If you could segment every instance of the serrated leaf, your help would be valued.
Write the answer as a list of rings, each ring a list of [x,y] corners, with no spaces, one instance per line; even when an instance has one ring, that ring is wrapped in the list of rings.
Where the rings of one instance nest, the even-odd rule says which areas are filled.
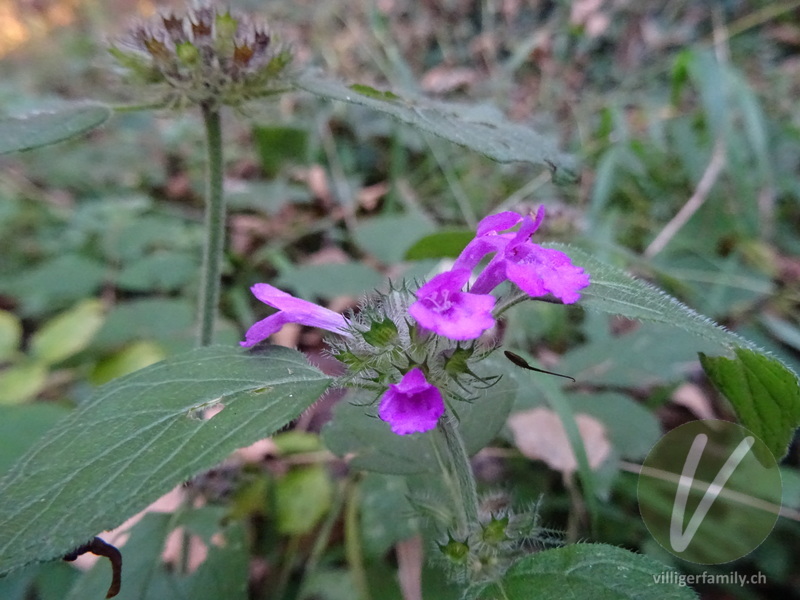
[[[574,263],[584,268],[591,275],[591,283],[589,287],[581,291],[580,306],[586,309],[652,322],[665,323],[685,330],[716,343],[727,349],[738,347],[754,347],[750,342],[732,332],[728,331],[649,283],[635,278],[621,269],[601,262],[582,249],[558,243],[544,243],[544,247],[559,250],[568,254]]]
[[[304,72],[294,82],[296,86],[318,96],[364,106],[390,115],[408,124],[485,155],[499,162],[512,162],[519,161],[548,166],[558,179],[575,180],[577,167],[575,160],[558,150],[554,137],[545,136],[522,124],[510,121],[495,107],[488,105],[472,105],[444,102],[421,97],[403,97],[390,91],[378,90],[358,84],[348,86],[339,82],[323,78],[312,72]]]
[[[575,262],[591,273],[591,285],[582,292],[581,305],[586,308],[637,319],[664,323],[683,329],[717,344],[734,358],[700,356],[703,367],[720,390],[729,399],[742,425],[758,434],[778,460],[783,456],[795,430],[800,424],[800,394],[797,374],[775,357],[767,355],[753,343],[721,327],[650,284],[636,279],[616,268],[602,263],[581,250],[557,244],[546,244],[546,246],[566,251]]]
[[[374,394],[362,392],[344,399],[335,409],[333,420],[323,428],[323,439],[327,447],[337,455],[348,458],[350,464],[353,468],[390,474],[406,474],[438,472],[439,467],[433,450],[431,436],[438,435],[436,430],[423,433],[403,436],[392,434],[388,424],[376,417],[378,403],[368,405],[375,398]],[[517,391],[517,380],[507,372],[505,365],[490,359],[481,363],[479,374],[486,376],[503,375],[499,382],[487,390],[480,390],[473,401],[452,401],[451,405],[457,417],[461,434],[468,452],[473,454],[488,444],[502,427],[512,407]]]
[[[86,348],[104,321],[104,306],[99,300],[86,300],[49,321],[38,331],[32,337],[30,347],[31,355],[45,364],[54,364],[78,353]]]
[[[83,134],[105,122],[111,116],[111,109],[105,105],[88,103],[64,108],[58,111],[33,113],[20,118],[0,118],[0,154],[28,150],[56,143]]]
[[[700,359],[706,373],[714,384],[731,402],[742,425],[750,430],[764,442],[778,461],[786,452],[800,421],[800,387],[796,378],[774,358],[743,348],[737,348],[733,359],[722,357],[711,357],[701,353]]]
[[[545,551],[527,556],[512,566],[499,581],[483,587],[477,591],[477,597],[483,600],[526,600],[533,598],[540,600],[562,600],[566,598],[590,598],[594,600],[690,600],[697,597],[690,587],[678,586],[677,574],[664,565],[652,559],[615,546],[603,544],[574,544],[569,546]]]
[[[302,354],[286,348],[270,347],[260,354],[244,353],[238,348],[210,347],[184,353],[108,384],[68,416],[50,435],[18,462],[0,483],[0,574],[32,562],[58,557],[102,531],[112,528],[197,472],[214,466],[236,448],[246,446],[279,430],[319,398],[331,380],[306,362]],[[204,410],[213,406],[223,410],[211,418],[203,419]]]

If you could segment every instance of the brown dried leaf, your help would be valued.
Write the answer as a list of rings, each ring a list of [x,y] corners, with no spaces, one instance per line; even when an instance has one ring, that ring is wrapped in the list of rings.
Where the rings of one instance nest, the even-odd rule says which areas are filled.
[[[697,385],[689,383],[684,383],[675,390],[672,395],[672,401],[677,404],[686,408],[693,414],[700,419],[713,419],[717,418],[713,406],[711,398]]]
[[[508,425],[514,435],[514,442],[522,454],[529,458],[542,460],[550,467],[567,475],[577,471],[577,462],[560,419],[554,411],[546,408],[537,408],[531,410],[514,413],[508,418]],[[611,448],[603,424],[589,415],[578,413],[575,417],[586,451],[590,467],[595,470],[609,455]]]

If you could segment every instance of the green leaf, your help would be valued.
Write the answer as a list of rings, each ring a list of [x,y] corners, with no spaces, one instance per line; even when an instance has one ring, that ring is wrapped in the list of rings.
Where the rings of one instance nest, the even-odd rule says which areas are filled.
[[[96,364],[89,377],[90,382],[94,385],[101,385],[109,382],[114,379],[139,370],[158,362],[166,357],[162,347],[152,342],[143,340],[131,344],[110,356],[105,358]]]
[[[168,513],[148,512],[130,531],[130,538],[122,549],[123,555],[122,588],[116,600],[154,600],[160,597],[175,597],[174,585],[170,585],[173,577],[164,567],[161,555],[167,538],[174,524],[174,516]],[[77,581],[65,600],[81,600],[91,598],[103,598],[108,588],[111,578],[111,568],[108,560],[101,559]],[[163,595],[158,595],[159,588]],[[176,598],[182,598],[182,594]]]
[[[131,342],[150,339],[161,342],[172,341],[190,336],[193,323],[193,308],[189,302],[179,299],[144,298],[118,304],[112,310],[94,340],[94,345],[103,348],[114,348]]]
[[[361,220],[355,228],[355,238],[360,246],[386,264],[392,264],[402,261],[407,249],[418,238],[435,230],[435,227],[431,221],[420,214],[410,213],[411,214],[382,216]]]
[[[234,522],[224,529],[224,545],[210,544],[208,557],[188,580],[186,599],[194,600],[246,600],[248,596],[248,572],[249,568],[248,533],[241,522]]]
[[[783,456],[795,430],[800,424],[800,398],[798,377],[790,368],[773,356],[768,356],[754,344],[714,323],[653,286],[637,279],[616,268],[602,263],[581,250],[557,244],[546,244],[546,246],[566,251],[575,262],[591,273],[591,285],[582,292],[581,305],[586,308],[643,320],[664,323],[683,329],[717,344],[735,358],[711,357],[701,353],[701,363],[711,379],[730,401],[741,423],[761,438],[778,460]]]
[[[33,403],[19,406],[0,407],[0,439],[2,443],[0,447],[0,477],[5,474],[15,461],[27,451],[42,435],[53,427],[58,421],[69,413],[69,409],[53,403]]]
[[[604,322],[602,334],[595,333],[589,342],[569,351],[563,356],[559,366],[584,384],[611,387],[629,388],[681,382],[686,379],[687,371],[696,368],[697,352],[719,352],[719,345],[697,337],[684,330],[662,324],[644,323],[631,332],[615,336],[608,330],[607,318],[597,315],[589,315],[589,318],[596,316]]]
[[[689,600],[697,597],[691,588],[679,586],[676,578],[678,574],[662,564],[649,558],[618,547],[602,544],[574,544],[569,546],[545,551],[527,556],[512,566],[499,581],[485,586],[477,590],[477,597],[483,600],[526,600],[533,598],[540,600],[561,600],[565,598],[590,598],[594,600]],[[658,581],[662,576],[667,580]]]
[[[475,236],[475,232],[471,230],[454,230],[450,231],[440,231],[426,236],[416,241],[406,252],[404,258],[407,260],[420,260],[432,258],[456,258],[466,246]]]
[[[308,364],[302,354],[286,348],[269,347],[261,354],[244,353],[236,348],[214,347],[193,350],[112,382],[75,410],[43,441],[19,461],[0,485],[0,574],[32,562],[61,556],[101,531],[111,529],[189,477],[218,463],[234,450],[250,444],[282,428],[310,405],[327,389],[330,379]],[[204,419],[205,410],[212,407],[223,410]]]
[[[333,492],[331,482],[324,467],[320,465],[294,469],[278,481],[275,497],[278,530],[283,534],[294,535],[301,535],[309,532],[323,515],[329,510],[331,504]]]
[[[34,361],[25,361],[0,371],[0,405],[5,404],[9,405],[24,402],[36,396],[46,385],[48,372],[47,368],[44,364]]]
[[[646,282],[635,278],[621,269],[599,261],[584,250],[558,243],[546,243],[541,246],[562,251],[571,257],[573,263],[584,268],[591,275],[591,286],[581,291],[580,306],[586,309],[652,322],[665,323],[685,330],[716,343],[725,348],[730,349],[737,347],[754,347],[743,338],[719,326],[710,319],[698,313],[656,287]]]
[[[280,288],[294,290],[297,296],[305,298],[331,298],[344,295],[357,296],[370,292],[384,284],[385,280],[384,276],[368,265],[359,262],[304,265],[282,273],[274,284]]]
[[[388,114],[410,125],[481,153],[499,162],[511,162],[520,161],[547,166],[554,172],[554,176],[566,180],[576,180],[576,163],[572,158],[558,150],[555,138],[543,135],[524,125],[507,120],[497,108],[489,105],[472,105],[451,103],[419,97],[412,98],[402,97],[390,91],[381,91],[358,84],[349,86],[336,81],[325,79],[311,72],[304,72],[294,82],[296,86],[318,96],[360,105]]]
[[[117,279],[118,284],[122,289],[137,291],[148,291],[155,290],[163,292],[176,291],[194,279],[199,263],[195,255],[189,253],[172,251],[163,251],[154,253],[132,262],[122,270]]]
[[[410,538],[419,532],[420,526],[419,519],[413,518],[414,510],[408,499],[409,492],[406,477],[369,473],[362,478],[359,490],[361,517],[361,525],[360,529],[363,540],[365,556],[372,558],[380,558],[397,542]],[[390,516],[399,518],[386,518]]]
[[[573,393],[568,396],[569,403],[574,413],[587,414],[598,419],[606,427],[608,437],[621,457],[633,460],[643,460],[662,434],[660,424],[654,413],[625,395],[613,392],[600,392],[598,393]]]
[[[62,141],[83,134],[105,122],[111,115],[111,109],[104,105],[88,103],[64,108],[58,111],[33,113],[20,118],[0,118],[0,154],[28,150]]]
[[[521,387],[524,380],[528,379],[527,388],[534,387],[541,391],[548,405],[557,415],[562,425],[573,454],[577,462],[579,476],[587,506],[586,507],[592,521],[592,526],[595,527],[599,514],[597,498],[600,494],[598,489],[595,471],[591,469],[586,451],[586,447],[575,419],[575,411],[562,390],[561,383],[554,377],[528,372],[520,374]]]
[[[294,430],[282,432],[273,436],[272,441],[280,454],[284,456],[293,454],[315,452],[322,450],[323,448],[322,442],[318,434]]]
[[[19,320],[14,314],[0,309],[0,362],[10,359],[18,352],[22,334],[22,326]]]
[[[37,314],[69,306],[75,302],[93,295],[102,286],[106,272],[105,266],[97,261],[77,254],[65,254],[44,262],[13,279],[1,282],[5,293],[21,298],[24,315]]]
[[[737,348],[733,359],[722,357],[711,357],[701,353],[700,359],[706,373],[717,388],[730,400],[742,425],[750,430],[765,443],[778,461],[785,455],[800,420],[800,386],[797,379],[777,360],[749,349]]]
[[[371,471],[390,474],[406,474],[438,472],[439,468],[432,446],[431,436],[437,435],[435,430],[424,433],[401,436],[392,434],[388,424],[376,417],[378,403],[370,404],[375,398],[374,394],[360,392],[348,397],[335,407],[333,420],[323,428],[323,439],[327,447],[334,453],[342,457],[347,456],[351,467]],[[457,417],[461,434],[468,452],[472,455],[488,444],[503,426],[513,404],[517,391],[517,381],[505,365],[491,359],[480,363],[480,375],[504,375],[492,388],[478,391],[475,399],[468,402],[455,400],[449,402]]]
[[[72,356],[85,349],[101,326],[104,320],[104,306],[99,300],[85,300],[73,308],[61,314],[49,321],[38,331],[32,337],[30,347],[31,355],[45,364],[54,364]]]
[[[301,128],[285,126],[274,126],[270,127],[257,126],[253,127],[253,136],[257,145],[262,167],[267,177],[271,178],[275,177],[284,163],[288,162],[301,163],[306,161],[308,132]]]
[[[390,101],[397,100],[402,100],[402,98],[390,91],[381,91],[366,85],[360,84],[353,84],[348,87],[354,91],[367,97]]]

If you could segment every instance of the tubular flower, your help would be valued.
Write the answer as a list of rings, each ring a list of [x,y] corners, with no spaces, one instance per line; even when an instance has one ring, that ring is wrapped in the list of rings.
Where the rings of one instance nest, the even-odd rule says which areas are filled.
[[[530,240],[544,219],[544,207],[540,207],[535,218],[521,216],[515,213],[502,213],[488,217],[479,224],[477,236],[464,250],[453,267],[471,269],[488,253],[495,252],[495,256],[477,278],[470,292],[477,294],[485,294],[504,281],[509,280],[532,297],[552,294],[567,304],[575,303],[580,297],[579,291],[590,284],[589,275],[581,268],[572,264],[571,259],[562,252],[541,247]],[[519,223],[522,225],[517,233],[499,233]]]
[[[253,22],[249,17],[216,7],[206,2],[199,2],[184,16],[167,13],[132,27],[126,36],[113,42],[108,50],[132,79],[149,84],[166,84],[168,90],[163,102],[178,105],[188,104],[237,105],[250,99],[282,91],[276,84],[291,61],[291,53],[276,43],[273,35],[264,24]]]
[[[419,288],[416,292],[417,301],[409,307],[409,314],[423,327],[452,340],[469,340],[477,338],[486,330],[494,326],[495,321],[491,313],[496,301],[492,295],[468,293],[460,291],[469,279],[470,273],[466,268],[441,273]]]
[[[434,428],[445,409],[441,392],[437,387],[429,383],[421,370],[416,366],[403,376],[399,383],[389,385],[389,389],[383,394],[379,408],[379,417],[390,425],[392,432],[399,435],[405,435],[417,432],[425,432]]]
[[[250,347],[267,338],[278,331],[287,323],[296,323],[309,326],[316,327],[337,333],[345,337],[350,337],[350,333],[346,331],[349,322],[340,314],[308,301],[294,297],[268,284],[261,283],[250,287],[253,294],[262,302],[280,311],[269,316],[250,327],[246,333],[244,341],[239,344],[244,347]]]

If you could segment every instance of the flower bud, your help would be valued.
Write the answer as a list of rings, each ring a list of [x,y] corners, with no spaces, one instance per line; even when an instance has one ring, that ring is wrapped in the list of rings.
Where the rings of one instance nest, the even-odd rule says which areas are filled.
[[[395,323],[386,316],[382,321],[375,320],[371,324],[369,330],[363,333],[363,339],[369,344],[378,348],[387,346],[393,343],[398,338],[398,329]]]
[[[281,81],[293,57],[285,47],[281,46],[263,24],[255,22],[247,16],[218,8],[202,1],[182,15],[166,13],[144,24],[134,25],[126,36],[112,43],[109,52],[132,80],[148,84],[159,84],[164,88],[163,101],[165,105],[200,104],[215,107],[222,105],[237,106],[251,99],[280,92],[285,86]]]
[[[449,535],[449,541],[445,544],[439,544],[438,546],[443,555],[452,562],[458,564],[463,564],[466,562],[470,552],[470,548],[466,542],[459,542]]]
[[[506,531],[509,523],[509,519],[507,516],[499,519],[493,517],[490,522],[483,526],[482,535],[482,541],[491,546],[495,546],[508,540],[509,538]]]

